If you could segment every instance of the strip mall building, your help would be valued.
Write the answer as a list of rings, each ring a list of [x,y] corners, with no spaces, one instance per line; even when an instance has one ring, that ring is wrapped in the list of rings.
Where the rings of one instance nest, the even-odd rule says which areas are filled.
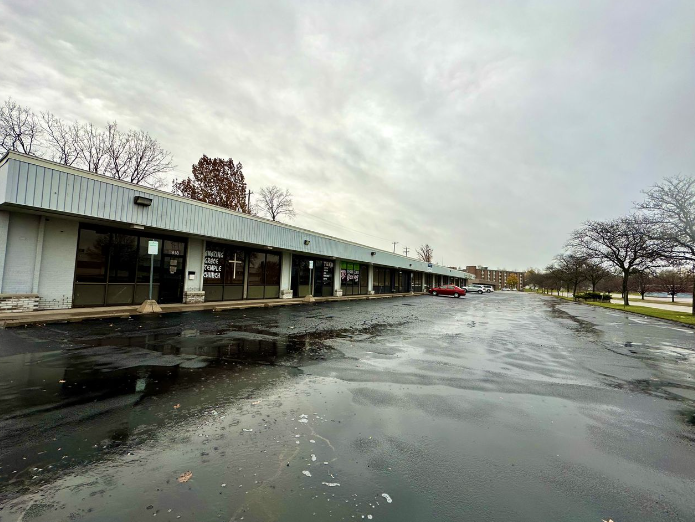
[[[465,285],[470,273],[428,263],[321,234],[229,210],[10,151],[0,159],[0,304],[4,311],[141,304],[148,297],[151,259],[147,245],[155,240],[158,254],[154,257],[153,297],[160,303],[184,303],[275,298],[343,296],[424,291],[429,286],[444,284]]]

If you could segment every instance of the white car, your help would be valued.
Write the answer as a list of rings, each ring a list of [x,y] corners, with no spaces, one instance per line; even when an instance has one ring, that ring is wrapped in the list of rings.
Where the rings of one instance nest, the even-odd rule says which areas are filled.
[[[493,287],[489,285],[482,285],[485,292],[487,293],[491,293],[495,291]]]
[[[481,294],[485,293],[485,289],[483,287],[479,286],[466,286],[462,288],[466,288],[467,293],[476,293]]]

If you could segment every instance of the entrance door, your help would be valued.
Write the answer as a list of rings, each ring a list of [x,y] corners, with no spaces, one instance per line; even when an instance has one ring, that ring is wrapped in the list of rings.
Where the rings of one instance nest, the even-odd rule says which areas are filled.
[[[184,257],[166,254],[162,256],[162,262],[159,292],[159,303],[181,303],[183,291],[183,277]]]
[[[314,281],[314,297],[327,297],[333,295],[334,277],[334,262],[326,260],[315,260]]]

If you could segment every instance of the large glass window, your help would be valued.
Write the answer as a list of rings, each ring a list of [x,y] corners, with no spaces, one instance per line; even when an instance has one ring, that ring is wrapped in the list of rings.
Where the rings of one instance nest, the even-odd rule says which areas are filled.
[[[73,298],[73,306],[99,306],[108,305],[139,304],[149,297],[150,257],[148,253],[148,241],[155,240],[159,243],[158,254],[154,256],[153,287],[153,298],[161,302],[180,302],[183,285],[183,270],[172,270],[173,263],[182,266],[186,245],[185,241],[125,233],[123,230],[85,225],[80,228],[76,258],[75,279]],[[166,275],[166,286],[163,280],[163,274]]]
[[[361,270],[359,263],[341,262],[341,287],[344,295],[355,295],[360,293]],[[367,277],[365,270],[364,277]]]
[[[162,240],[150,237],[141,237],[138,252],[138,259],[136,279],[136,283],[149,283],[150,277],[150,270],[151,256],[148,252],[148,247],[149,241],[158,241],[158,254],[154,256],[153,263],[153,281],[155,284],[159,284],[162,250]]]
[[[260,252],[250,252],[249,257],[248,282],[248,298],[275,298],[279,297],[280,276],[280,254]]]
[[[125,234],[115,233],[111,235],[111,248],[108,279],[110,283],[135,283],[136,262],[138,255],[138,237]]]
[[[109,246],[110,237],[108,233],[97,230],[89,229],[81,229],[79,236],[78,247],[76,261],[76,282],[106,282],[106,273],[108,264]]]
[[[265,282],[266,286],[280,286],[280,255],[276,254],[267,254],[266,259],[266,280]]]
[[[291,286],[294,297],[304,297],[312,293],[312,272],[311,263],[314,263],[314,268],[317,269],[320,261],[315,261],[307,257],[292,255]]]
[[[391,281],[392,275],[391,269],[387,268],[379,267],[374,267],[374,275],[373,288],[375,293],[391,293],[392,289],[392,285]]]
[[[422,292],[423,290],[423,273],[419,272],[414,272],[412,278],[412,288],[413,292]]]
[[[317,260],[315,263],[314,288],[314,296],[319,297],[333,296],[334,286],[334,271],[335,265],[334,261],[322,260]]]
[[[245,251],[238,249],[228,248],[225,253],[224,283],[227,285],[243,285],[245,257]]]
[[[224,245],[207,241],[205,250],[203,280],[206,301],[238,300],[243,298],[243,285],[246,253],[243,249],[230,245]]]
[[[248,282],[249,286],[259,286],[264,285],[265,277],[264,278],[265,266],[265,253],[252,252],[249,257]]]

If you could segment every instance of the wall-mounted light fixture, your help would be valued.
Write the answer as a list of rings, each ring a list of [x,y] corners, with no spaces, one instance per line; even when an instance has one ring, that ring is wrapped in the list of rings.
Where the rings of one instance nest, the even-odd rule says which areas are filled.
[[[152,204],[152,200],[153,199],[142,196],[135,196],[134,201],[135,205],[147,206],[151,206]]]
[[[308,240],[305,239],[304,241],[304,245],[306,246],[310,245],[310,242],[312,241]]]
[[[371,251],[371,256],[375,256],[376,254],[377,253],[373,251],[372,253]]]
[[[131,229],[142,230],[144,230],[144,225],[135,224],[131,224]]]

